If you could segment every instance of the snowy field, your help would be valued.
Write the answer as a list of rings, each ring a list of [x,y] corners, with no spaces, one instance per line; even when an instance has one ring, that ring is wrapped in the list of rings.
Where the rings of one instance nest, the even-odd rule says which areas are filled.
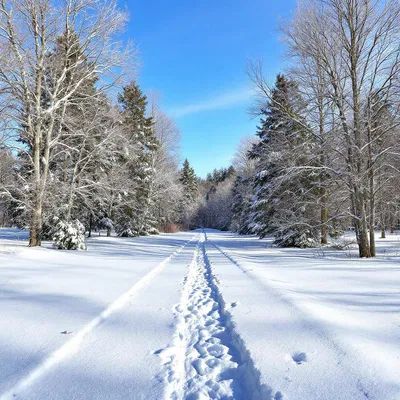
[[[0,399],[97,399],[189,399],[271,399],[275,400],[354,399],[400,400],[400,235],[390,235],[386,240],[378,240],[378,255],[376,259],[358,260],[352,251],[281,249],[272,247],[269,241],[210,230],[129,239],[97,237],[88,240],[88,252],[54,251],[48,243],[42,248],[27,248],[27,233],[11,229],[0,229]]]

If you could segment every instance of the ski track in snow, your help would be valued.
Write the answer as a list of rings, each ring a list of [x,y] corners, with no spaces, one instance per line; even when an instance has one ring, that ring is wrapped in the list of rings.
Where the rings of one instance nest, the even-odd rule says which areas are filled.
[[[177,256],[194,238],[198,238],[197,234],[177,249],[169,256],[149,272],[136,282],[133,285],[130,289],[119,297],[112,303],[100,314],[94,318],[80,330],[74,334],[69,340],[51,354],[7,391],[0,395],[0,400],[11,400],[15,399],[18,393],[26,389],[43,376],[48,371],[55,367],[67,357],[72,355],[78,351],[80,344],[86,335],[93,331],[97,327],[110,317],[113,313],[125,306],[132,296],[143,287],[149,284],[151,280],[165,268],[169,262]]]
[[[264,284],[249,270],[244,267],[226,251],[218,245],[208,238],[207,232],[204,232],[204,239],[206,243],[211,245],[235,266],[245,274],[247,278],[251,279],[264,288]],[[283,400],[284,396],[280,391],[276,392],[274,396],[272,389],[263,384],[262,384],[255,397],[249,397],[249,399],[266,400]],[[346,353],[331,339],[326,337],[324,331],[317,331],[313,328],[314,331],[330,345],[334,348],[337,353],[344,354]],[[307,356],[305,352],[297,352],[292,355],[292,359],[296,364],[300,365],[307,361]],[[362,382],[358,381],[357,385],[360,392],[368,399],[369,395]],[[259,378],[259,371],[253,366],[253,371]],[[293,306],[287,299],[281,299],[285,302]],[[254,380],[250,387],[254,386]],[[238,341],[241,341],[240,336]],[[245,350],[244,344],[242,347]]]
[[[165,376],[166,384],[165,399],[179,400],[232,399],[265,399],[270,398],[270,390],[260,384],[260,373],[254,369],[254,365],[239,336],[235,331],[230,314],[226,309],[224,301],[218,287],[218,280],[215,275],[211,264],[207,256],[205,241],[207,240],[204,232],[198,243],[192,261],[189,266],[187,275],[184,280],[181,301],[175,308],[176,312],[177,327],[174,341],[171,347],[156,352],[160,357],[166,369]]]

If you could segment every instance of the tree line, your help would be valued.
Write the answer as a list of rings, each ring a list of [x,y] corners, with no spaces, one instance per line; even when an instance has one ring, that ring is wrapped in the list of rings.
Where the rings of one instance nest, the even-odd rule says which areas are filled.
[[[40,245],[42,238],[52,238],[56,246],[62,248],[82,248],[84,233],[102,229],[123,236],[133,236],[200,226],[234,230],[240,234],[274,235],[276,245],[305,247],[327,244],[329,237],[337,237],[350,227],[355,231],[360,257],[375,257],[375,232],[378,227],[382,236],[399,226],[399,153],[400,3],[396,0],[305,0],[299,3],[291,19],[282,22],[281,31],[289,55],[289,67],[270,85],[261,62],[248,63],[248,73],[256,94],[252,112],[260,119],[256,136],[242,140],[230,168],[212,171],[204,180],[197,178],[188,161],[180,169],[178,149],[179,132],[172,119],[162,112],[153,99],[148,99],[131,75],[137,68],[136,48],[118,39],[128,19],[113,0],[70,0],[60,3],[49,0],[0,0],[0,44],[3,55],[0,60],[0,223],[30,227],[30,246]]]
[[[328,243],[328,237],[336,237],[349,227],[355,231],[360,257],[375,257],[375,232],[378,227],[384,239],[387,229],[398,229],[399,205],[400,134],[399,130],[400,84],[400,3],[396,0],[306,0],[299,3],[291,20],[282,22],[281,31],[283,40],[288,50],[289,66],[285,72],[278,75],[272,88],[265,76],[262,62],[249,63],[248,74],[255,89],[256,99],[252,110],[260,119],[257,136],[242,143],[235,158],[235,176],[218,187],[208,208],[208,214],[212,215],[219,206],[212,203],[219,197],[223,203],[231,205],[231,214],[222,225],[213,219],[213,225],[218,228],[227,227],[243,234],[251,233],[259,236],[274,235],[276,245],[285,246],[310,247]]]
[[[0,62],[0,114],[1,118],[0,155],[0,224],[29,227],[31,246],[39,246],[43,239],[52,239],[56,247],[67,249],[84,249],[85,231],[90,236],[93,230],[106,229],[108,236],[113,229],[119,236],[137,236],[178,229],[176,225],[187,226],[197,182],[192,169],[186,163],[181,172],[179,165],[179,132],[173,120],[161,110],[153,99],[149,100],[132,77],[137,69],[136,47],[121,42],[119,36],[128,21],[126,13],[118,9],[116,0],[67,0],[63,2],[48,0],[0,0],[0,44],[2,56]]]

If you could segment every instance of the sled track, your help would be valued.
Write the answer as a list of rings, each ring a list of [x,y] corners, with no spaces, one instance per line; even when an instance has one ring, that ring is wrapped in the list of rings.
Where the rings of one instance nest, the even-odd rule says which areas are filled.
[[[82,341],[86,336],[118,310],[125,306],[133,295],[142,288],[150,283],[152,279],[162,271],[189,243],[199,236],[195,234],[192,238],[172,252],[172,254],[165,259],[159,264],[136,282],[133,285],[130,289],[119,297],[99,314],[88,323],[80,330],[73,334],[71,338],[47,357],[38,365],[16,383],[12,388],[0,395],[0,400],[11,400],[15,399],[18,393],[26,389],[43,376],[48,371],[55,367],[67,357],[77,352]]]
[[[187,275],[184,280],[182,294],[180,303],[175,307],[177,327],[173,345],[157,353],[161,358],[166,370],[165,377],[167,384],[164,398],[176,400],[215,399],[231,399],[266,400],[271,399],[271,390],[260,383],[260,373],[255,369],[249,353],[240,337],[237,333],[230,313],[227,311],[223,297],[219,289],[219,283],[207,255],[206,246],[206,236],[204,233],[197,245],[192,261],[189,266]]]

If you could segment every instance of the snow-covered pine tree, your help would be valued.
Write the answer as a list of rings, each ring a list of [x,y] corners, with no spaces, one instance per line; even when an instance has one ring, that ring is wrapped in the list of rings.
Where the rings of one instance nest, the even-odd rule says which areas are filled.
[[[185,159],[181,172],[180,181],[183,187],[183,195],[187,203],[193,203],[197,197],[198,191],[198,183],[196,175],[194,169],[190,165],[188,159]]]
[[[155,153],[159,145],[154,132],[152,117],[146,117],[147,96],[142,93],[136,81],[123,88],[123,92],[119,95],[118,99],[121,109],[125,134],[128,139],[136,148],[136,153],[134,157],[128,161],[133,186],[128,194],[121,194],[130,197],[125,207],[118,217],[115,226],[117,233],[121,236],[133,236],[153,234],[158,233],[157,228],[158,221],[157,221],[153,195],[153,189],[155,166]]]
[[[305,106],[294,81],[279,73],[266,106],[262,111],[261,125],[258,130],[260,142],[253,147],[250,155],[257,160],[257,172],[255,178],[255,192],[252,201],[249,225],[250,230],[261,237],[271,234],[275,235],[275,243],[281,246],[307,247],[313,244],[314,233],[311,227],[310,220],[314,218],[314,213],[312,209],[306,206],[311,187],[310,177],[301,167],[307,164],[307,159],[309,152],[309,135],[307,126],[302,115]]]
[[[190,165],[188,159],[185,159],[183,166],[180,172],[180,178],[179,178],[182,188],[182,197],[179,206],[179,221],[180,225],[184,228],[188,228],[191,224],[191,219],[194,213],[195,204],[198,197],[198,177],[197,179],[194,169]]]

